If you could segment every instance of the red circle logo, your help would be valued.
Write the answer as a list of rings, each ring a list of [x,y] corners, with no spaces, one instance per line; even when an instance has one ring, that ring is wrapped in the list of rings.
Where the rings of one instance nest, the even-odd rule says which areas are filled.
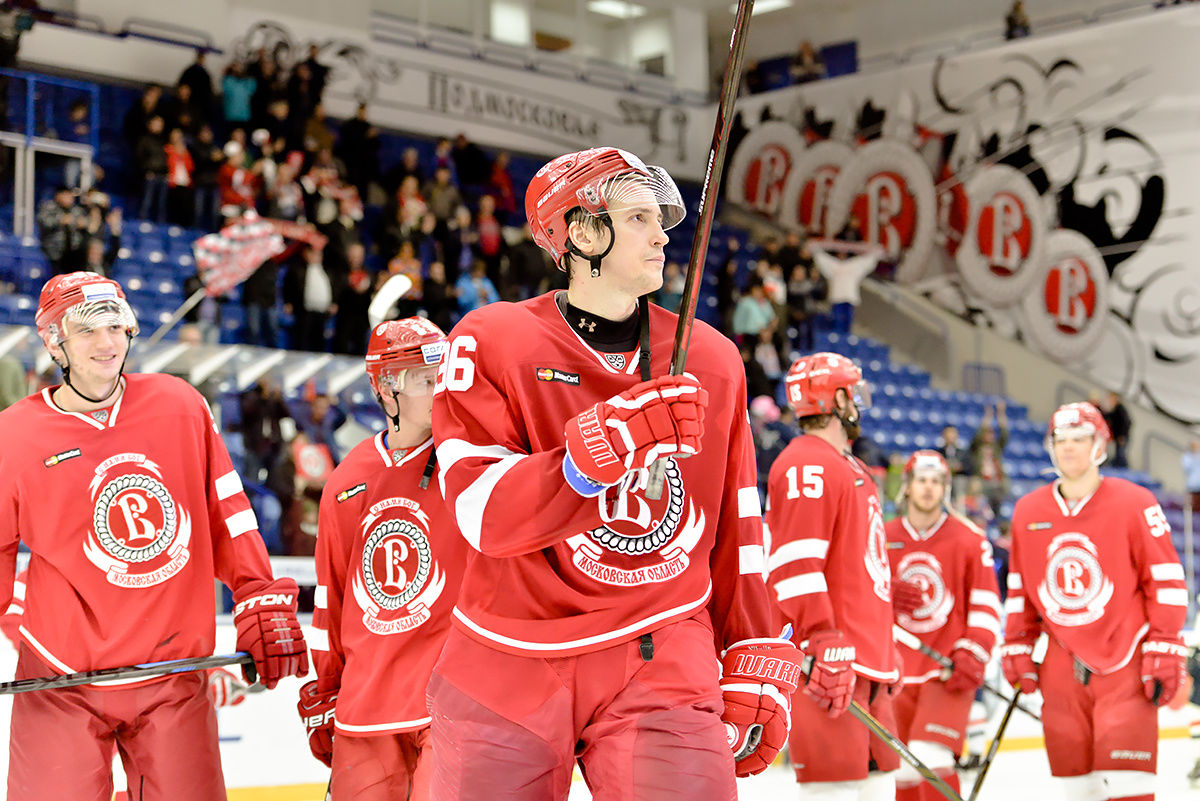
[[[744,197],[748,205],[757,211],[768,212],[777,207],[788,175],[792,167],[792,157],[785,147],[775,144],[768,144],[763,146],[759,153],[750,164],[746,172],[743,184]]]
[[[1015,194],[999,191],[981,211],[977,228],[977,244],[980,252],[988,262],[991,272],[999,276],[1007,277],[1016,273],[1030,253],[1032,241],[1032,224],[1022,201]]]

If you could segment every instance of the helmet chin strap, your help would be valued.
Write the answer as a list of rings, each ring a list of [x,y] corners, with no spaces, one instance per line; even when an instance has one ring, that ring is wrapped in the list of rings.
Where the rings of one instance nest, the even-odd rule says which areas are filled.
[[[131,347],[132,336],[126,331],[127,341],[127,352],[122,361],[117,377],[108,393],[99,398],[93,398],[83,392],[70,381],[70,362],[65,349],[62,349],[65,364],[59,364],[62,371],[64,384],[79,396],[90,403],[102,403],[112,396],[119,386]]]
[[[567,248],[569,252],[587,261],[590,266],[590,274],[592,278],[599,278],[601,269],[601,262],[611,251],[615,243],[615,231],[607,214],[599,217],[600,221],[609,229],[609,244],[602,254],[591,256],[584,254],[568,237]]]

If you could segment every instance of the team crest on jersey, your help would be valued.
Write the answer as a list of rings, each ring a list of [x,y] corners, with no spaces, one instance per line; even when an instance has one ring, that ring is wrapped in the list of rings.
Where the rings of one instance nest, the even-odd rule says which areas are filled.
[[[598,497],[602,526],[568,537],[567,543],[574,550],[573,563],[581,572],[599,582],[617,586],[634,586],[669,581],[684,572],[690,563],[690,553],[697,545],[705,529],[705,515],[686,494],[678,465],[674,459],[667,457],[663,493],[659,500],[645,498],[644,491],[648,481],[648,469],[630,471],[622,482]]]
[[[621,353],[606,353],[603,354],[606,361],[610,366],[619,371],[624,370],[627,364],[627,360],[625,355]]]
[[[190,559],[191,518],[185,510],[179,508],[166,486],[159,466],[143,454],[125,453],[111,457],[97,466],[89,488],[93,505],[92,524],[84,539],[83,549],[88,560],[105,573],[106,580],[117,586],[133,588],[153,586],[167,580],[181,571]]]
[[[46,458],[43,461],[44,466],[48,468],[56,465],[66,460],[80,456],[82,451],[78,448],[73,448]]]
[[[1068,626],[1084,626],[1101,617],[1114,592],[1114,584],[1103,572],[1095,545],[1084,533],[1068,532],[1055,537],[1047,547],[1047,559],[1045,573],[1037,588],[1037,593],[1046,618],[1057,625]]]
[[[445,574],[434,560],[429,538],[429,518],[418,503],[406,498],[389,498],[371,506],[361,523],[364,540],[360,563],[351,580],[352,593],[363,614],[362,622],[370,632],[381,635],[396,634],[414,630],[431,617],[431,608],[445,588]]]
[[[896,576],[901,580],[915,584],[921,588],[922,604],[910,614],[897,613],[898,620],[905,629],[915,633],[925,633],[938,630],[946,623],[955,603],[954,595],[947,590],[940,561],[932,554],[919,551],[906,555],[899,563]]]
[[[864,555],[864,563],[873,583],[873,590],[880,599],[891,603],[891,578],[882,508],[877,495],[872,492],[868,505],[868,546]]]

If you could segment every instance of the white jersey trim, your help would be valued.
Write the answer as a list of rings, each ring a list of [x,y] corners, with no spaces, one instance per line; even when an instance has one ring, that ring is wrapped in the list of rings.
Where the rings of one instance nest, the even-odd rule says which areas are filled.
[[[999,618],[989,612],[970,611],[967,616],[967,626],[970,628],[979,628],[990,632],[999,638],[1000,630]]]
[[[917,541],[922,541],[927,540],[939,531],[949,517],[947,513],[943,512],[940,518],[928,528],[923,531],[918,531],[910,522],[907,516],[901,518],[902,525],[913,539]]]
[[[317,584],[314,593],[314,608],[328,610],[328,586],[321,584]]]
[[[397,462],[393,461],[389,450],[386,444],[386,431],[381,431],[373,437],[373,442],[377,453],[385,464],[389,467],[400,467],[413,459],[428,448],[432,446],[433,441],[432,436],[414,448]]]
[[[737,496],[738,506],[738,514],[739,518],[753,518],[762,516],[761,505],[757,487],[745,487],[738,490]]]
[[[41,395],[48,408],[57,413],[78,419],[98,430],[114,427],[124,396],[124,392],[127,385],[124,376],[121,376],[122,390],[120,395],[111,407],[107,420],[103,423],[87,414],[67,411],[57,406],[52,399],[52,387],[43,388]]]
[[[246,509],[224,518],[231,540],[248,532],[257,530],[257,520],[253,509]]]
[[[761,575],[764,569],[765,557],[762,545],[744,545],[739,547],[739,575]]]
[[[1176,562],[1160,563],[1151,565],[1150,570],[1152,578],[1157,581],[1184,580],[1185,576],[1183,568],[1181,564]]]
[[[827,592],[827,583],[824,573],[807,573],[774,582],[773,586],[776,592],[778,602],[805,595]]]
[[[905,676],[901,682],[905,685],[913,685],[922,684],[935,679],[939,679],[941,674],[941,669],[934,669],[918,675]]]
[[[1025,601],[1024,597],[1018,597],[1010,596],[1005,600],[1004,607],[1005,613],[1009,615],[1023,613],[1025,608]]]
[[[891,683],[900,677],[897,668],[887,672],[878,671],[874,669],[868,668],[856,662],[851,664],[855,672],[868,678],[884,683]]]
[[[479,477],[463,490],[455,501],[454,510],[456,521],[464,537],[475,550],[481,550],[483,516],[496,486],[506,473],[526,457],[524,455],[514,454],[489,465]]]
[[[830,545],[828,540],[816,538],[811,538],[790,541],[779,546],[771,555],[768,561],[768,570],[773,571],[786,564],[805,559],[825,559]]]
[[[710,599],[712,587],[710,582],[702,596],[697,600],[643,618],[619,629],[575,640],[551,643],[527,641],[503,635],[485,628],[468,617],[456,606],[452,610],[453,615],[462,623],[476,633],[489,640],[517,649],[535,652],[552,652],[590,646],[611,641],[651,625],[702,607]]]
[[[969,604],[984,607],[992,611],[996,617],[1000,617],[1002,609],[1000,600],[997,593],[989,590],[976,589],[972,589],[969,594]]]
[[[321,627],[313,626],[306,635],[306,640],[310,650],[326,651],[330,650],[328,634],[327,630]]]
[[[21,624],[19,631],[23,639],[47,661],[65,674],[79,672],[57,658],[36,639],[25,626]],[[159,676],[144,676],[129,679],[97,681],[80,686],[116,686],[145,683],[149,680],[163,677]]]
[[[1157,590],[1156,599],[1159,604],[1167,606],[1174,606],[1187,607],[1189,600],[1188,590],[1183,588],[1166,588]]]
[[[232,470],[214,481],[214,488],[219,501],[225,500],[243,491],[243,483],[235,470]]]
[[[335,718],[335,731],[348,735],[371,733],[404,732],[423,728],[431,724],[432,717],[425,717],[414,720],[377,724],[351,724],[343,722]]]
[[[1103,477],[1101,477],[1101,482],[1094,491],[1077,502],[1073,508],[1068,506],[1066,500],[1062,495],[1060,491],[1061,479],[1057,480],[1052,484],[1051,493],[1060,510],[1065,517],[1076,517],[1082,510],[1103,484]]]
[[[471,457],[498,459],[513,455],[515,453],[499,445],[478,446],[461,439],[449,439],[438,444],[436,448],[437,458],[441,468],[439,472],[439,483],[443,497],[445,497],[445,476],[460,459]]]

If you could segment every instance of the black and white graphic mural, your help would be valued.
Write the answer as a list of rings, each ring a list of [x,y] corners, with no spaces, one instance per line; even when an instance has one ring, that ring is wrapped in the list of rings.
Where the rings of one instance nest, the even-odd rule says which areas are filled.
[[[1200,99],[1188,77],[1200,12],[1188,8],[1008,45],[881,74],[854,76],[742,100],[736,125],[739,138],[729,166],[726,196],[792,227],[833,237],[855,217],[867,240],[882,245],[895,267],[895,278],[961,315],[1021,341],[1061,363],[1085,371],[1098,382],[1187,423],[1200,423],[1200,261],[1195,216],[1200,200],[1200,140],[1195,135]]]

